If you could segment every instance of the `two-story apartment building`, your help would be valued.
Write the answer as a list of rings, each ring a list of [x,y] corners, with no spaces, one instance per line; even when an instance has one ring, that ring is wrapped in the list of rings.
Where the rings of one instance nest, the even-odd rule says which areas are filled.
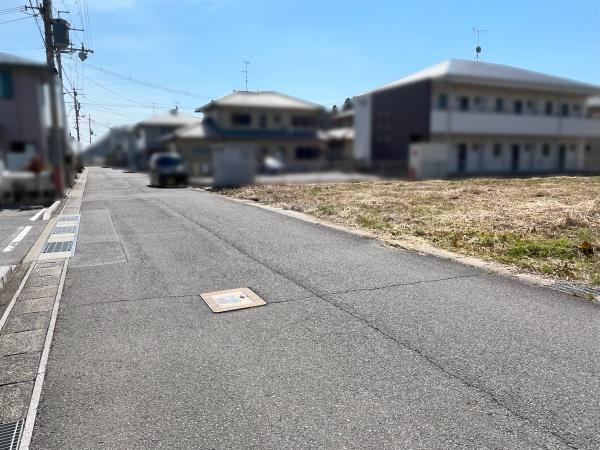
[[[280,162],[284,170],[289,171],[311,170],[321,166],[325,158],[322,141],[318,139],[317,131],[324,108],[319,105],[273,91],[236,91],[196,109],[203,114],[202,123],[175,131],[169,139],[171,149],[182,154],[188,163],[191,175],[210,175],[213,171],[215,153],[225,149],[242,149],[243,152],[252,153],[257,167],[263,166],[266,160],[275,160]]]
[[[454,59],[446,61],[357,97],[355,103],[355,157],[368,167],[395,167],[399,173],[417,178],[494,174],[519,174],[581,172],[600,169],[586,164],[586,155],[593,150],[589,143],[600,136],[600,120],[588,117],[586,101],[600,92],[600,87],[504,65]]]

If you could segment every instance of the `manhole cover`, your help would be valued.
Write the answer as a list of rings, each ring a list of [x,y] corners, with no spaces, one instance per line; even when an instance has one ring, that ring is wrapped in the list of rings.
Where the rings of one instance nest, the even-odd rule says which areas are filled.
[[[219,291],[201,294],[202,298],[211,309],[213,312],[217,313],[240,309],[248,308],[265,305],[267,303],[251,290],[247,288],[238,288],[229,290]]]
[[[23,430],[24,420],[21,420],[17,422],[0,424],[0,450],[17,450],[19,446]]]

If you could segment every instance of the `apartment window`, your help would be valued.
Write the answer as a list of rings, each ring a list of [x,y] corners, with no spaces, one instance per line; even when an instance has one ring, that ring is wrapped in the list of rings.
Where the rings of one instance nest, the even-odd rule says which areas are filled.
[[[459,99],[459,107],[460,111],[468,111],[469,109],[469,97],[463,96],[462,95]]]
[[[279,114],[275,114],[273,117],[273,120],[275,124],[280,124],[281,122],[281,116]]]
[[[550,145],[548,144],[544,144],[542,148],[542,154],[544,157],[548,157],[550,154]]]
[[[238,113],[233,113],[231,117],[231,118],[233,125],[242,126],[247,126],[251,125],[251,116],[250,114]]]
[[[482,97],[478,96],[475,96],[474,99],[474,106],[476,110],[482,110],[484,105],[484,101]]]
[[[292,125],[296,127],[309,127],[316,126],[316,118],[308,116],[296,116],[292,117]]]
[[[573,104],[572,108],[573,112],[573,115],[577,117],[581,117],[582,113],[581,115],[582,110],[580,105],[578,104]]]
[[[569,151],[571,152],[575,152],[576,150],[576,146],[575,144],[571,144],[569,147]]]
[[[267,117],[265,114],[261,114],[259,117],[259,126],[262,128],[266,128],[267,124]]]
[[[500,98],[496,98],[495,105],[495,111],[498,112],[503,112],[504,110],[504,99]]]
[[[545,104],[545,114],[548,116],[552,116],[554,113],[554,106],[553,102],[549,101],[548,100]]]
[[[26,148],[26,146],[25,142],[16,141],[12,142],[11,143],[10,151],[14,153],[24,153]]]
[[[591,145],[590,144],[586,144],[585,148],[585,152],[587,153],[591,153],[592,149]]]
[[[527,106],[527,111],[531,114],[537,114],[537,103],[533,100],[528,100],[526,104]]]
[[[569,104],[565,103],[561,105],[561,115],[564,117],[568,117],[570,113],[570,108]]]
[[[498,143],[495,143],[493,147],[493,156],[497,158],[501,157],[502,155],[502,144]]]
[[[522,114],[523,110],[523,102],[520,100],[515,100],[513,104],[513,112],[516,114]]]
[[[447,109],[448,105],[448,95],[446,94],[439,94],[438,97],[438,109],[442,109],[443,110]]]
[[[310,147],[297,147],[295,152],[296,154],[296,159],[317,159],[319,156],[320,152],[318,148]]]
[[[12,73],[8,71],[0,71],[0,99],[8,99],[13,97],[13,86]]]

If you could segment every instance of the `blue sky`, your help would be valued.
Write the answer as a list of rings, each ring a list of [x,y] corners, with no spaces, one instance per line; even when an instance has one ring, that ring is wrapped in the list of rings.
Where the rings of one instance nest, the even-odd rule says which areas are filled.
[[[88,33],[74,33],[74,41],[78,44],[83,38],[95,51],[87,67],[70,57],[64,58],[67,75],[75,86],[82,89],[83,113],[91,113],[97,133],[106,132],[106,127],[135,121],[153,115],[151,104],[155,104],[157,113],[177,104],[187,113],[209,100],[243,88],[242,60],[250,60],[249,90],[276,90],[328,106],[451,57],[473,59],[476,40],[473,27],[489,30],[482,34],[483,60],[512,65],[593,83],[600,84],[600,0],[513,0],[455,1],[361,0],[87,0],[89,22]],[[1,36],[0,50],[39,60],[44,58],[40,36],[32,19],[0,24]],[[102,73],[90,65],[149,82],[201,95],[190,96],[152,89]],[[54,0],[55,9],[70,10],[69,18],[75,27],[81,26],[80,7],[84,12],[86,0]],[[1,9],[23,5],[27,0],[2,0]],[[0,16],[0,21],[18,18],[14,16]]]

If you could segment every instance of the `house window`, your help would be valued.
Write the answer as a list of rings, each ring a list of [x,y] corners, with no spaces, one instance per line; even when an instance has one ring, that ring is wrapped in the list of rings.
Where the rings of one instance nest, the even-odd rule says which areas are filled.
[[[275,114],[273,117],[273,120],[275,124],[280,124],[281,122],[281,116],[279,114]]]
[[[554,106],[553,102],[549,101],[548,100],[545,104],[545,114],[548,116],[552,116],[554,113]]]
[[[13,97],[13,86],[12,73],[7,71],[0,71],[0,98],[5,99],[9,99]]]
[[[316,159],[319,157],[320,153],[319,149],[314,147],[297,147],[295,151],[296,155],[296,159]]]
[[[493,147],[493,156],[497,158],[501,157],[502,155],[502,144],[498,143],[495,143]]]
[[[296,127],[309,127],[316,126],[316,118],[308,116],[296,116],[292,117],[292,125]]]
[[[561,105],[561,115],[564,117],[568,117],[570,113],[570,108],[569,104],[565,103]]]
[[[468,111],[469,109],[469,97],[463,96],[462,95],[459,99],[459,107],[460,111]]]
[[[267,117],[265,114],[261,114],[259,117],[259,126],[262,128],[266,128],[267,124]]]
[[[504,99],[502,98],[496,98],[495,105],[495,111],[500,113],[504,111]]]
[[[443,93],[438,95],[438,109],[442,109],[443,110],[447,109],[448,105],[448,95]]]
[[[522,114],[523,108],[523,102],[520,100],[515,100],[513,104],[513,112],[516,114]]]
[[[238,113],[233,113],[231,117],[231,118],[233,125],[242,126],[247,126],[251,125],[251,116],[250,114]]]

